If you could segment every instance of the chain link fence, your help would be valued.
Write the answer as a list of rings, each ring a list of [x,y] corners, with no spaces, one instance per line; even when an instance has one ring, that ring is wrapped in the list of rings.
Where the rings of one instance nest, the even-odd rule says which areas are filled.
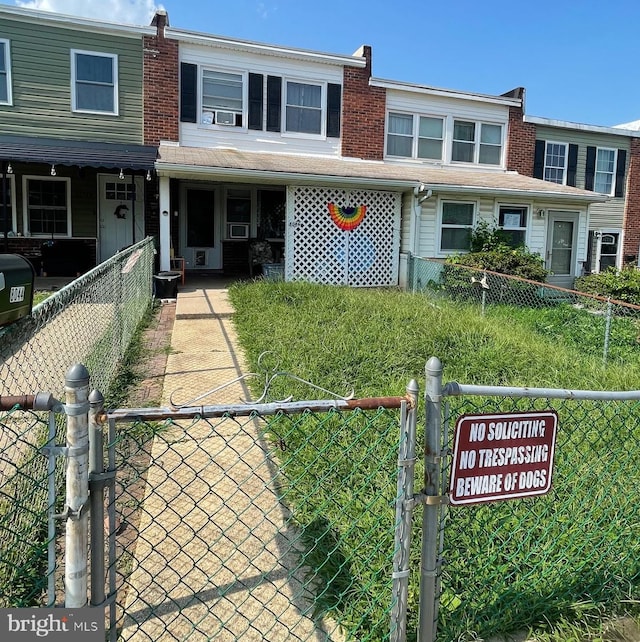
[[[499,273],[412,256],[409,261],[408,278],[408,289],[415,293],[425,293],[432,297],[442,297],[464,304],[477,306],[481,314],[505,323],[516,318],[529,325],[532,331],[542,336],[558,340],[600,359],[605,363],[636,363],[640,336],[640,307],[580,292]]]
[[[110,630],[124,640],[387,640],[399,627],[391,618],[394,607],[392,572],[398,546],[394,545],[400,431],[399,400],[395,400],[396,408],[342,409],[329,407],[309,409],[310,402],[235,409],[232,413],[214,407],[187,421],[156,415],[156,421],[119,417],[111,414],[108,450],[116,472],[113,500],[108,506],[117,548],[108,565],[118,594]]]
[[[54,605],[56,601],[55,550],[61,543],[55,537],[55,512],[62,513],[64,506],[56,496],[64,485],[64,458],[57,456],[56,446],[65,442],[65,422],[63,401],[65,393],[64,374],[74,363],[87,362],[94,382],[103,389],[109,389],[128,344],[151,303],[154,250],[152,239],[147,239],[118,254],[54,294],[33,309],[31,315],[0,329],[0,587],[0,607]],[[28,393],[39,390],[48,392],[34,396]]]
[[[12,395],[41,390],[48,391],[58,398],[62,398],[64,373],[75,363],[84,363],[90,372],[93,383],[99,390],[108,391],[119,363],[136,329],[149,307],[152,297],[154,254],[153,239],[148,238],[121,252],[61,289],[33,308],[31,315],[0,329],[0,395]]]
[[[498,423],[505,414],[556,411],[558,420],[551,488],[547,494],[517,499],[443,507],[440,511],[441,540],[438,561],[439,612],[437,620],[438,640],[473,640],[522,634],[533,628],[547,630],[566,622],[580,628],[602,624],[633,611],[640,594],[640,545],[637,528],[640,518],[640,477],[637,454],[640,447],[640,393],[495,388],[449,384],[443,388],[441,445],[443,456],[441,494],[449,494],[451,459],[457,420],[468,415],[492,416]],[[477,445],[493,457],[491,465],[480,456],[465,474],[475,479],[502,471],[499,450],[518,440],[487,441]]]

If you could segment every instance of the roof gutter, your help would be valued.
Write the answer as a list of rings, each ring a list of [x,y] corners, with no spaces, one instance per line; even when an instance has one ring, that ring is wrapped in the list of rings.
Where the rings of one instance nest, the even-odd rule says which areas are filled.
[[[166,38],[192,44],[219,47],[252,53],[272,55],[319,63],[326,64],[357,67],[365,68],[366,64],[365,58],[358,56],[344,56],[302,49],[297,49],[271,45],[250,41],[237,40],[220,36],[212,36],[200,33],[170,28],[166,28],[165,33]]]
[[[568,200],[591,203],[592,202],[606,202],[611,198],[604,195],[588,195],[551,192],[535,190],[526,190],[495,187],[475,186],[466,186],[443,184],[436,184],[430,183],[429,186],[434,192],[443,192],[465,194],[477,194],[478,192],[490,194],[497,193],[520,198],[532,198],[548,200]]]
[[[52,23],[59,27],[78,28],[95,32],[106,33],[122,36],[153,36],[157,34],[156,28],[151,26],[144,26],[110,23],[97,20],[62,14],[1,5],[0,10],[0,16],[5,15],[13,19],[32,23],[35,22]]]
[[[385,188],[397,191],[431,189],[434,193],[443,192],[467,195],[482,193],[489,195],[496,193],[511,197],[544,199],[551,201],[555,200],[587,202],[604,202],[610,199],[603,195],[587,195],[549,192],[534,190],[520,190],[496,187],[466,186],[432,183],[424,181],[360,177],[354,176],[335,176],[323,174],[306,174],[265,170],[244,169],[181,164],[156,161],[155,167],[158,177],[207,177],[217,177],[229,180],[254,182],[258,180],[268,183],[313,184],[343,186],[364,185],[379,189]]]
[[[640,138],[640,131],[626,129],[619,127],[612,127],[592,125],[585,124],[539,117],[534,116],[524,115],[524,122],[526,122],[538,125],[580,131],[608,134],[620,136]]]
[[[365,185],[379,188],[384,187],[396,190],[405,190],[412,189],[421,183],[414,180],[386,179],[348,176],[334,176],[323,174],[304,174],[292,172],[281,172],[268,170],[240,169],[165,163],[161,161],[156,161],[155,167],[158,177],[176,177],[176,174],[206,176],[214,176],[228,179],[256,181],[256,179],[271,183],[289,183],[306,184],[310,182],[321,184],[345,186],[354,185]]]
[[[376,78],[371,77],[369,81],[370,86],[383,88],[391,90],[408,91],[415,93],[461,99],[476,102],[481,102],[518,107],[522,106],[522,99],[473,93],[438,88],[415,84]]]

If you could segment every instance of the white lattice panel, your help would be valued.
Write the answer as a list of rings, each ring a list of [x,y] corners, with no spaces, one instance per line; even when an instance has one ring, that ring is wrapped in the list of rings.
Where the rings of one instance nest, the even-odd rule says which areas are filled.
[[[363,190],[346,190],[307,186],[309,187],[289,187],[287,199],[287,246],[286,276],[288,280],[303,280],[328,284],[342,284],[364,287],[398,285],[398,274],[401,198],[400,193]],[[343,231],[332,220],[328,207],[329,202],[341,207],[367,206],[365,217],[358,227],[350,231]]]

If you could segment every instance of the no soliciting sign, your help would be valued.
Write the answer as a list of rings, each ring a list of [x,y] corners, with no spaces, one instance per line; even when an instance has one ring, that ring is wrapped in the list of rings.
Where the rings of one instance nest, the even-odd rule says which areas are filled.
[[[463,415],[459,418],[456,425],[449,500],[452,505],[470,504],[546,494],[550,490],[558,418],[555,410],[523,413]]]

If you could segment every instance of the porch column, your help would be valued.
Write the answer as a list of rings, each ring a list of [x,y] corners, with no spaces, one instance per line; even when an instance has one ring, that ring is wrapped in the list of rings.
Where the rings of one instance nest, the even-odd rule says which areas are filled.
[[[171,219],[170,214],[170,178],[165,176],[159,176],[159,197],[160,219],[160,271],[170,271],[170,223]]]

